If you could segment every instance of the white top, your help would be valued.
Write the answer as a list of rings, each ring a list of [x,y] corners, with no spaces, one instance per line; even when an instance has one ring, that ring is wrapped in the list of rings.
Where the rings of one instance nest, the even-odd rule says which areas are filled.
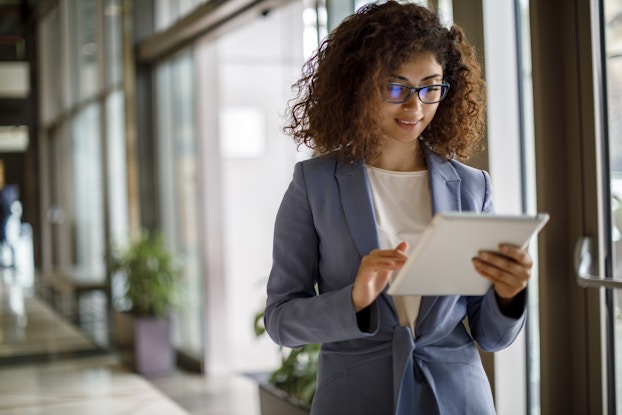
[[[400,172],[384,170],[367,165],[367,170],[370,184],[379,241],[381,249],[393,249],[402,241],[409,242],[409,252],[416,246],[422,233],[432,218],[432,200],[429,184],[428,171]],[[392,296],[399,316],[400,325],[410,327],[414,338],[416,321],[419,311],[421,296]]]

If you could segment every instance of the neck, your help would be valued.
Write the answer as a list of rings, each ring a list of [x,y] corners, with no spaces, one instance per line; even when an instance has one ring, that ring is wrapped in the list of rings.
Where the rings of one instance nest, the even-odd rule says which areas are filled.
[[[385,144],[380,155],[373,160],[369,162],[370,165],[381,169],[393,171],[419,171],[427,169],[427,164],[423,150],[418,141],[411,143],[407,143],[409,145],[404,145],[405,143],[399,143],[399,145],[391,145]]]

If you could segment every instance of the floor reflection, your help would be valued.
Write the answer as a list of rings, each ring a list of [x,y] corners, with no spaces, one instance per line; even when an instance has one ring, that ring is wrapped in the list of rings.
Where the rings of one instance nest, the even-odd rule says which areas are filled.
[[[0,290],[0,363],[14,363],[22,359],[52,359],[64,354],[81,354],[100,350],[93,341],[59,316],[46,304],[37,298],[31,290],[18,285],[1,285]]]
[[[178,415],[189,414],[182,407],[162,393],[148,381],[128,371],[117,363],[116,358],[109,356],[60,361],[50,363],[21,365],[0,369],[0,415],[17,414],[40,415],[88,415],[92,414],[121,415],[129,414],[138,415]]]
[[[95,292],[82,296],[78,306],[79,326],[72,324],[73,320],[50,306],[45,288],[37,285],[27,246],[16,250],[15,263],[3,262],[3,251],[0,247],[0,415],[16,414],[77,415],[105,414],[110,415],[161,415],[191,414],[196,415],[259,415],[259,408],[257,383],[247,377],[234,374],[225,375],[215,378],[200,374],[178,371],[170,376],[146,379],[131,372],[121,365],[113,350],[106,350],[107,341],[106,300],[101,293]]]

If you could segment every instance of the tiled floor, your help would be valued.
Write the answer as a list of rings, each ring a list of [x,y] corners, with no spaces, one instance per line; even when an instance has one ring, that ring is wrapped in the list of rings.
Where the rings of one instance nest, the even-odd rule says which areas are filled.
[[[235,375],[209,378],[203,375],[184,373],[180,372],[172,376],[151,379],[152,384],[178,403],[191,414],[196,415],[260,415],[259,399],[257,382],[248,377]]]
[[[192,414],[197,415],[259,415],[258,388],[256,382],[245,376],[233,374],[216,378],[179,371],[169,376],[147,379],[136,374],[123,367],[114,353],[101,347],[102,341],[94,342],[91,338],[102,337],[100,320],[90,318],[80,319],[88,325],[79,330],[60,315],[35,294],[33,275],[24,275],[14,269],[0,267],[0,415],[16,414],[33,415],[160,415]],[[96,297],[92,303],[101,308]],[[83,307],[86,313],[93,313],[88,307]]]
[[[210,378],[202,375],[179,372],[170,376],[146,379],[131,372],[120,364],[115,356],[111,355],[94,356],[32,364],[20,364],[0,368],[0,415],[18,414],[29,415],[161,415],[259,415],[259,408],[257,386],[252,379],[241,376]]]
[[[6,367],[0,370],[0,414],[49,415],[119,415],[123,414],[150,415],[180,415],[188,413],[179,405],[165,395],[146,380],[129,372],[121,366],[111,356],[61,361],[41,364]]]

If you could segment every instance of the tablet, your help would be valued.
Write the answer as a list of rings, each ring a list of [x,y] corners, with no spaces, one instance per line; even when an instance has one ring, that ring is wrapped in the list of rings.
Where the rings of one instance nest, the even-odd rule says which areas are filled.
[[[469,212],[448,212],[436,214],[422,234],[421,239],[413,249],[402,269],[392,277],[388,290],[390,295],[484,295],[492,283],[476,272],[471,259],[476,256],[480,250],[498,251],[499,243],[508,243],[522,247],[526,247],[530,240],[542,229],[549,219],[549,214],[543,213],[534,216],[481,214]]]

